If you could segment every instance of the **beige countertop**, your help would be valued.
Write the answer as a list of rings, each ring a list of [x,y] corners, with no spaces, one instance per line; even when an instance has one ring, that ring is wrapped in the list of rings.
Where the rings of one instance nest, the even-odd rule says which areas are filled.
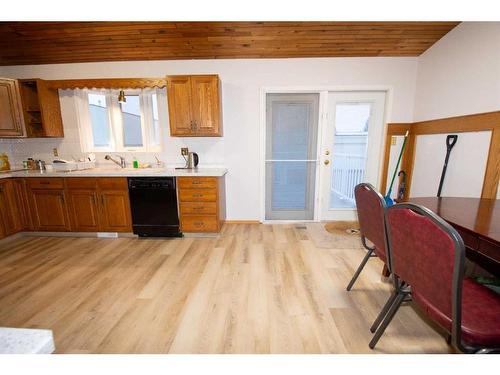
[[[190,170],[185,169],[165,168],[146,168],[142,169],[126,168],[97,168],[84,170],[80,170],[68,172],[42,171],[16,171],[0,173],[0,179],[14,177],[180,177],[184,176],[191,177],[219,177],[224,176],[227,172],[227,168],[216,168],[204,167]]]

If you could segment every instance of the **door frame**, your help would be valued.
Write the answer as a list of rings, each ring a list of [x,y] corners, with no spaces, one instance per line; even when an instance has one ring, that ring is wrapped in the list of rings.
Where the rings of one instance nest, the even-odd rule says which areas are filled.
[[[326,126],[328,110],[328,92],[382,91],[386,93],[383,120],[383,134],[387,133],[387,124],[393,121],[391,119],[393,100],[393,86],[387,85],[368,85],[334,86],[272,86],[260,88],[260,122],[259,126],[260,136],[259,153],[260,197],[260,222],[272,224],[281,223],[314,222],[320,222],[320,213],[319,204],[321,180],[318,167],[320,162],[322,139],[322,129]],[[265,215],[265,200],[266,178],[265,158],[266,140],[266,95],[272,93],[315,93],[319,94],[318,133],[316,178],[315,183],[314,214],[314,220],[266,220]],[[380,163],[379,169],[377,175],[377,179],[380,185],[382,175],[383,163]],[[380,147],[380,152],[381,158],[385,147],[386,137],[382,137],[382,141]]]

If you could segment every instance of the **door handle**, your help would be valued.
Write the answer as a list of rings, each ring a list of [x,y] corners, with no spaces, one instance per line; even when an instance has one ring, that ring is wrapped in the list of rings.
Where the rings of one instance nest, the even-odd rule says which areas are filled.
[[[331,162],[327,159],[327,160],[324,161],[324,164],[327,165]]]

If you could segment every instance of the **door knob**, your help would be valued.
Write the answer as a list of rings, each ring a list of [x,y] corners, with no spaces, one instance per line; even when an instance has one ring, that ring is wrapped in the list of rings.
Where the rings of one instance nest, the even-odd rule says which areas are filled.
[[[327,160],[324,161],[324,164],[327,165],[331,162],[327,159]]]
[[[326,150],[328,151],[325,151],[325,155],[330,155],[330,151]]]

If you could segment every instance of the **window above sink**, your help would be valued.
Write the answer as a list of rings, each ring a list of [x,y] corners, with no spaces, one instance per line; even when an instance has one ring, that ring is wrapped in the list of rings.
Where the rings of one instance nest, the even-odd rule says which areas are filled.
[[[167,114],[165,89],[148,89],[137,89],[123,90],[125,102],[119,102],[119,95],[121,90],[107,89],[74,89],[74,95],[77,105],[77,116],[83,152],[158,152],[162,150],[161,133],[161,128],[165,128]]]

